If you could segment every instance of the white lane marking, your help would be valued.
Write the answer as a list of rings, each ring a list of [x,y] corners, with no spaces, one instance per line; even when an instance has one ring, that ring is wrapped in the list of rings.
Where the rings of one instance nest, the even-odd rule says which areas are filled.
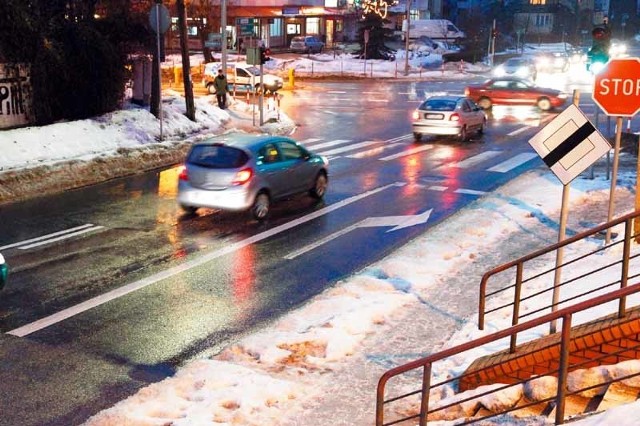
[[[411,134],[407,134],[405,135],[400,136],[393,138],[391,138],[385,141],[386,142],[400,141],[403,140],[412,138],[414,136]]]
[[[365,141],[355,144],[346,146],[323,152],[318,152],[319,154],[327,156],[341,153],[354,150],[375,144],[380,143],[379,141]]]
[[[522,153],[515,156],[510,159],[505,161],[490,168],[486,171],[494,172],[505,173],[538,156],[536,153]]]
[[[423,146],[417,147],[412,149],[395,154],[385,157],[380,158],[379,160],[382,161],[388,161],[407,156],[411,155],[434,148],[430,145],[425,145]]]
[[[327,114],[333,115],[337,115],[339,113],[333,112],[335,111],[325,110],[320,110],[323,112]]]
[[[310,144],[314,142],[320,141],[322,139],[318,138],[310,138],[300,141],[300,143],[305,144]]]
[[[449,188],[448,187],[442,186],[437,186],[433,185],[435,186],[431,186],[427,189],[431,190],[438,191],[445,191]]]
[[[509,136],[513,136],[517,135],[526,131],[535,128],[533,127],[528,126],[524,126],[511,132],[506,135]]]
[[[448,167],[446,168],[453,167],[457,168],[466,169],[472,167],[480,163],[498,155],[503,151],[485,151],[485,152],[468,158],[462,161],[446,164],[438,168]]]
[[[394,147],[399,143],[397,142],[391,142],[384,145],[354,154],[345,156],[351,158],[363,158],[376,155],[381,153],[381,152]]]
[[[60,235],[67,234],[79,230],[89,228],[94,226],[92,223],[83,225],[56,232],[38,237],[14,243],[0,247],[0,250],[2,250],[20,246],[31,243],[55,237]]]
[[[284,224],[229,245],[223,248],[189,261],[133,283],[129,284],[56,313],[12,330],[7,333],[18,337],[23,337],[110,301],[189,270],[202,265],[210,261],[231,253],[312,220],[387,189],[394,187],[405,186],[403,182],[395,182],[346,199]]]
[[[390,101],[387,99],[367,99],[368,102],[376,102],[387,103]]]
[[[385,94],[385,92],[377,91],[364,91],[360,93],[364,94]]]
[[[454,191],[455,193],[473,195],[483,195],[487,193],[483,191],[481,191],[461,188]]]
[[[291,260],[316,248],[337,238],[358,228],[369,227],[388,227],[393,226],[395,227],[387,231],[388,232],[410,227],[421,224],[425,224],[428,220],[433,209],[430,209],[422,213],[415,215],[383,216],[384,217],[368,217],[355,224],[351,225],[315,242],[301,248],[283,257],[286,259]]]
[[[336,139],[338,140],[334,140],[322,143],[316,144],[309,144],[314,150],[318,150],[323,148],[330,147],[347,143],[351,142],[351,140]]]
[[[334,94],[345,94],[348,92],[344,91],[328,91],[325,93]]]
[[[27,245],[23,246],[19,246],[18,249],[25,250],[37,247],[66,239],[76,236],[95,231],[104,228],[103,226],[94,226],[94,227],[81,230],[67,234],[54,238],[49,239]]]

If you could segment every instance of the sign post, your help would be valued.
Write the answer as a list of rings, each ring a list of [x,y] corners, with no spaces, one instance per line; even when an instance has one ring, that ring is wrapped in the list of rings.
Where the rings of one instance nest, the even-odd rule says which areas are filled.
[[[615,190],[617,182],[617,177],[623,118],[634,116],[640,109],[640,58],[620,58],[609,61],[604,67],[601,72],[596,75],[594,80],[593,97],[594,102],[609,116],[616,116],[616,131],[615,138],[613,168],[611,182],[607,222],[611,221],[613,217],[615,204]],[[611,228],[607,228],[605,244],[609,244],[611,237]]]
[[[611,149],[610,144],[591,123],[577,105],[579,101],[579,92],[575,90],[572,104],[549,123],[529,141],[530,144],[563,184],[562,204],[558,242],[562,242],[565,238],[566,225],[568,216],[569,186],[571,181]],[[562,261],[563,263],[563,250],[561,246],[557,251],[552,304],[552,313],[558,309]],[[550,332],[555,333],[557,323],[553,320],[550,324]]]

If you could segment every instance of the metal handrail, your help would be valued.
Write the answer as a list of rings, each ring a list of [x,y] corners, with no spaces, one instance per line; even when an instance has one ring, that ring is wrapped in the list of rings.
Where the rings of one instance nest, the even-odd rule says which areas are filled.
[[[637,236],[633,234],[633,220],[640,217],[640,211],[635,211],[619,218],[591,229],[492,269],[484,274],[481,280],[479,292],[479,307],[478,326],[480,330],[484,329],[487,314],[512,306],[512,325],[518,324],[522,318],[551,308],[552,311],[557,310],[560,305],[613,285],[619,284],[620,288],[624,288],[629,278],[629,266],[630,260],[635,259],[638,255],[631,256],[630,252],[631,240]],[[580,256],[548,270],[525,279],[524,274],[525,267],[528,263],[562,248],[595,236],[620,224],[624,224],[624,238]],[[522,294],[525,283],[578,261],[582,260],[611,248],[623,243],[622,258],[614,262],[563,282],[555,283],[550,287],[523,298]],[[573,284],[581,279],[620,264],[620,279],[601,287],[587,291],[561,301],[553,302],[522,315],[520,313],[521,305],[525,300],[553,290],[554,288],[567,286]],[[513,284],[505,286],[491,293],[487,294],[487,288],[490,278],[516,267],[515,279]],[[506,291],[513,288],[514,296],[513,301],[489,310],[487,308],[487,298]],[[623,297],[619,302],[618,315],[623,316],[626,310],[626,301]],[[517,335],[513,335],[511,339],[510,349],[513,351],[516,346]]]
[[[555,399],[556,410],[555,423],[561,425],[564,421],[564,405],[567,394],[567,378],[569,370],[569,347],[571,340],[571,330],[572,316],[577,313],[612,301],[625,299],[630,295],[640,292],[640,283],[636,283],[573,305],[558,310],[479,338],[391,369],[384,373],[379,380],[377,388],[376,409],[376,426],[383,426],[390,425],[414,418],[419,418],[419,426],[427,425],[427,419],[430,390],[436,386],[441,386],[444,382],[431,386],[431,371],[434,363],[469,350],[488,344],[507,337],[511,337],[523,331],[527,330],[562,319],[562,329],[560,333],[560,362],[557,370],[558,384]],[[385,392],[386,384],[392,378],[419,368],[423,369],[421,389],[385,400]],[[384,409],[386,404],[421,393],[420,413],[385,423],[384,418]],[[449,382],[460,379],[463,375],[445,381]],[[611,383],[616,380],[609,380],[605,383]],[[479,395],[474,395],[471,399],[475,399]]]

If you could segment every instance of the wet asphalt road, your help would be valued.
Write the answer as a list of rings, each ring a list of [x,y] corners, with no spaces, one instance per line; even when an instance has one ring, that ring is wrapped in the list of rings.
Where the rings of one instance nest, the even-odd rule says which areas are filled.
[[[526,142],[553,114],[543,114],[528,108],[495,110],[485,135],[464,143],[444,139],[415,145],[410,135],[409,114],[428,93],[461,93],[464,82],[423,83],[353,82],[349,83],[303,83],[296,92],[285,92],[281,108],[300,125],[293,136],[331,159],[330,190],[321,204],[303,196],[280,203],[267,223],[259,224],[242,215],[203,210],[195,216],[184,216],[175,203],[176,169],[160,170],[83,189],[5,206],[0,213],[0,248],[49,235],[46,239],[2,249],[12,268],[11,281],[0,301],[0,384],[0,424],[77,424],[144,386],[172,374],[185,361],[217,350],[250,332],[264,326],[340,280],[379,259],[488,192],[541,162]],[[515,158],[528,159],[500,173],[489,170]],[[395,230],[401,218],[419,216],[414,225]],[[36,321],[50,318],[46,327]],[[73,228],[78,235],[63,232]],[[86,310],[79,303],[91,303]]]

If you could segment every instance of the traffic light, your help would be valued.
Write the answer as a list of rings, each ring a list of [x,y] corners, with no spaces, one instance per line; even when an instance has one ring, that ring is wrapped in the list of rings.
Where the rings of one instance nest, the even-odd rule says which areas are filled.
[[[595,64],[601,66],[609,60],[609,52],[611,41],[611,31],[606,22],[602,25],[596,26],[592,31],[592,46],[588,53],[587,69],[593,71],[592,68]]]
[[[264,47],[261,47],[260,50],[260,64],[264,64],[271,59],[268,55],[270,54],[270,50]]]

